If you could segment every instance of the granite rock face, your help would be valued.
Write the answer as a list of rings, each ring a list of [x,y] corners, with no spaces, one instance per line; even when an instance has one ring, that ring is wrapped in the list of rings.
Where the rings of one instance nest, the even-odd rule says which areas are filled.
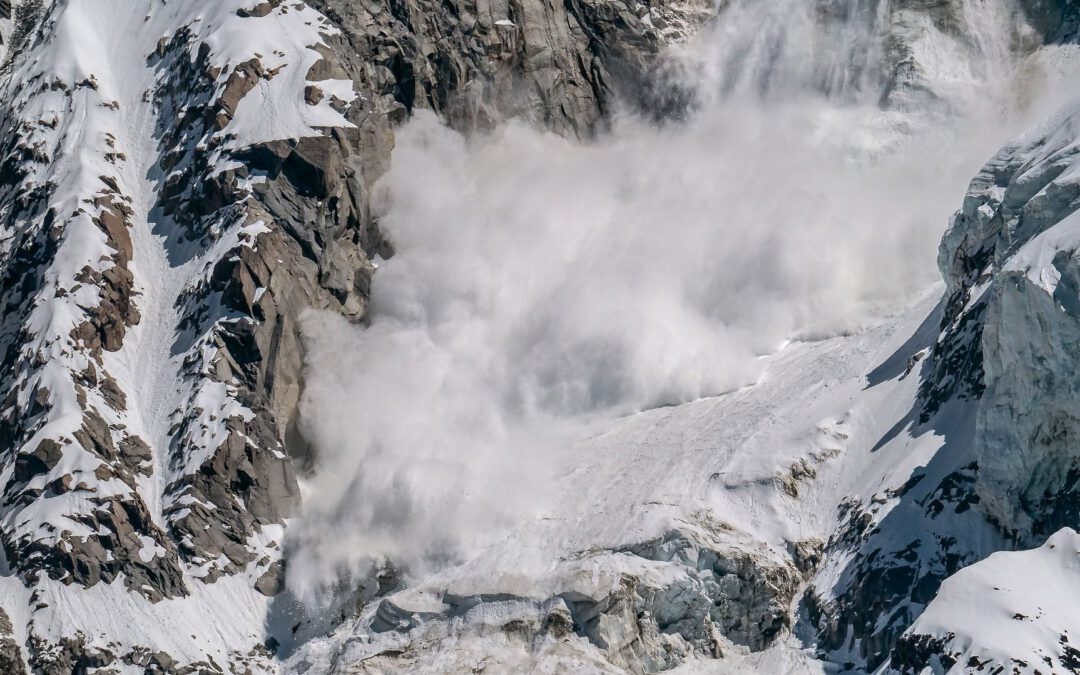
[[[4,366],[0,472],[3,489],[0,537],[9,566],[38,593],[35,611],[50,612],[46,579],[88,588],[115,583],[152,603],[190,595],[194,587],[236,574],[265,574],[281,555],[272,533],[300,504],[291,450],[302,460],[305,447],[295,431],[295,411],[302,383],[298,317],[309,308],[327,308],[357,320],[363,312],[371,270],[367,252],[381,250],[355,166],[358,136],[336,110],[302,103],[285,113],[322,116],[328,129],[291,127],[297,137],[280,140],[276,131],[250,134],[244,108],[310,59],[304,44],[291,54],[257,47],[236,61],[213,46],[217,31],[248,30],[274,41],[274,29],[314,45],[330,26],[304,5],[225,3],[199,18],[197,3],[147,4],[144,24],[124,48],[80,55],[78,62],[57,64],[48,56],[96,31],[119,28],[89,19],[82,3],[42,3],[4,63],[0,278],[5,297],[0,349]],[[84,667],[71,643],[31,630],[29,660],[50,673]],[[98,20],[124,22],[123,3],[100,7]]]
[[[424,0],[387,3],[356,3],[320,0],[315,3],[343,32],[330,43],[343,68],[371,104],[353,112],[353,121],[364,119],[376,139],[387,124],[402,120],[416,108],[431,109],[461,131],[485,130],[509,118],[523,118],[562,134],[589,136],[619,101],[628,101],[652,112],[664,111],[652,76],[660,50],[674,42],[684,40],[716,12],[710,2],[633,2],[464,1],[439,4]],[[386,160],[377,143],[373,159]]]

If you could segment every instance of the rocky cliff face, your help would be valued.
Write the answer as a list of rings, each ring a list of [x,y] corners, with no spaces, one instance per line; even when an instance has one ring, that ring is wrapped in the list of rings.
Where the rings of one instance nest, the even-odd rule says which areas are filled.
[[[905,421],[914,432],[943,435],[945,444],[929,462],[888,494],[854,506],[827,549],[848,550],[855,564],[846,566],[840,579],[821,578],[809,596],[810,618],[818,627],[819,647],[843,658],[884,666],[891,672],[970,672],[1008,668],[1020,673],[1042,668],[1069,673],[1076,666],[1067,637],[1069,621],[1054,615],[1045,597],[1004,615],[1003,607],[1015,604],[1015,596],[995,597],[1024,587],[1023,561],[1045,562],[1055,547],[1075,548],[1063,528],[1075,527],[1076,458],[1072,448],[1076,429],[1074,349],[1077,337],[1073,218],[1079,204],[1074,177],[1077,129],[1072,105],[1003,148],[977,174],[941,242],[938,264],[947,286],[939,309],[926,322],[940,333],[922,338],[926,347],[909,364],[920,371],[919,394]],[[1052,22],[1057,35],[1070,35],[1075,17],[1062,7]],[[1045,642],[1016,626],[1033,621],[1032,631],[1054,632],[1056,642]],[[1047,574],[1069,576],[1072,562],[1044,564]],[[1006,557],[991,553],[1043,545],[1042,549]]]
[[[391,125],[404,120],[417,107],[433,110],[455,128],[466,131],[489,129],[501,121],[518,116],[567,135],[591,135],[619,100],[653,110],[662,91],[654,91],[655,78],[650,77],[658,54],[667,45],[686,38],[715,12],[709,2],[668,3],[602,2],[547,3],[543,2],[351,3],[322,0],[316,4],[342,31],[329,42],[344,70],[370,103],[354,113],[353,121],[364,120],[372,137],[386,139]],[[374,167],[389,159],[386,140],[366,153]]]
[[[275,557],[269,530],[295,511],[300,496],[276,413],[295,401],[300,358],[288,321],[310,304],[360,313],[353,273],[363,274],[362,253],[355,252],[346,288],[334,297],[325,281],[349,263],[327,255],[322,279],[315,261],[304,263],[300,243],[280,229],[274,214],[297,216],[274,204],[262,207],[252,183],[265,181],[300,210],[322,198],[342,226],[362,230],[346,188],[311,181],[303,158],[335,141],[309,128],[312,122],[341,127],[347,124],[329,104],[285,107],[300,138],[280,143],[276,131],[254,128],[241,120],[246,94],[270,100],[301,88],[318,55],[306,47],[318,43],[322,17],[299,5],[286,20],[284,7],[221,5],[199,17],[190,7],[100,7],[65,2],[15,6],[19,24],[5,62],[2,280],[6,301],[1,341],[4,365],[2,545],[12,573],[34,589],[31,612],[49,609],[63,587],[118,586],[153,603],[184,596],[226,574],[267,574]],[[34,617],[25,628],[31,661],[44,670],[60,670],[91,653],[75,636],[42,634]],[[251,31],[255,39],[231,42],[231,54],[210,46],[230,31]],[[295,281],[284,286],[270,279],[266,263],[285,264]],[[100,41],[120,28],[134,36],[120,43]],[[261,162],[234,159],[262,151]],[[125,655],[111,650],[98,666]]]

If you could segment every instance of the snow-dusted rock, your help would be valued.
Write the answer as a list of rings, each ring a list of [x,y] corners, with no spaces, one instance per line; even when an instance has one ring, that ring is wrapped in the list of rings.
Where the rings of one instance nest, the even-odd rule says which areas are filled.
[[[14,629],[9,615],[0,607],[0,670],[13,675],[22,675],[26,672],[24,658],[19,645],[15,638]]]
[[[323,34],[334,31],[324,18],[303,4],[228,2],[217,3],[35,2],[18,2],[0,81],[3,98],[3,186],[0,190],[0,285],[4,293],[0,345],[3,372],[0,537],[4,550],[4,601],[31,664],[47,671],[104,666],[165,650],[168,663],[228,662],[234,653],[266,658],[260,626],[268,601],[254,586],[280,558],[280,524],[297,510],[299,494],[286,440],[301,367],[295,317],[312,305],[360,315],[366,255],[354,241],[367,223],[346,190],[337,139],[319,129],[353,129],[330,101],[308,105],[301,98]],[[233,574],[243,578],[237,589],[217,591],[233,598],[237,613],[216,620],[234,624],[225,643],[199,645],[192,631],[171,646],[129,630],[120,635],[93,615],[119,603],[131,622],[154,613],[161,603],[192,596],[190,617],[206,607],[202,588]],[[325,201],[324,218],[343,230],[353,255],[306,259],[302,242],[283,227],[320,220],[306,211]],[[235,159],[282,141],[287,151],[264,166]],[[273,182],[292,202],[262,206],[255,187]],[[352,100],[348,81],[328,80],[323,87],[336,86],[342,106]],[[332,179],[314,180],[310,156]],[[274,284],[266,271],[268,263],[287,272]],[[99,609],[79,597],[97,588]],[[320,285],[319,276],[334,271],[334,281]]]
[[[513,117],[528,119],[565,135],[590,136],[619,101],[663,114],[670,92],[659,78],[651,77],[662,48],[685,39],[717,12],[713,3],[700,1],[643,3],[632,0],[551,3],[528,0],[521,2],[464,0],[451,6],[423,0],[384,4],[319,0],[315,3],[342,31],[329,41],[374,115],[350,118],[377,139],[385,134],[386,120],[402,120],[416,108],[432,109],[456,129],[484,130]],[[379,139],[368,162],[386,161]]]
[[[1037,549],[996,553],[946,580],[937,596],[900,640],[893,653],[891,668],[903,673],[969,673],[973,672],[1046,673],[1071,673],[1080,669],[1080,650],[1076,645],[1080,631],[1080,618],[1076,614],[1078,581],[1080,577],[1080,538],[1074,530],[1066,528],[1056,533]]]
[[[603,51],[602,38],[565,27],[566,9],[548,15],[537,5],[510,27],[473,8],[470,26],[435,7],[338,7],[282,1],[102,2],[17,0],[11,22],[0,16],[3,159],[0,174],[1,401],[0,520],[7,584],[26,584],[31,591],[4,596],[26,657],[45,670],[133,663],[167,669],[215,658],[220,667],[236,653],[262,658],[263,614],[281,585],[280,523],[297,511],[299,496],[294,467],[310,462],[309,449],[297,428],[297,406],[303,382],[299,317],[310,308],[331,310],[358,321],[364,314],[375,255],[391,255],[369,212],[368,188],[385,166],[393,143],[393,126],[415,102],[441,111],[464,96],[478,68],[515,83],[551,49],[563,54],[535,74],[534,92],[554,97],[553,84],[579,78],[576,94],[553,104],[552,128],[583,133],[599,122],[607,93],[577,52]],[[90,605],[67,600],[92,587],[136,616],[155,615],[161,602],[188,602],[195,617],[209,592],[237,598],[229,643],[202,647],[193,639],[168,646],[138,635],[88,631]],[[665,42],[682,37],[709,12],[688,6],[684,28],[659,31],[624,9],[615,21],[632,20],[619,54],[643,68]],[[485,107],[496,95],[483,93],[469,104]],[[436,23],[407,16],[429,10]],[[480,116],[455,117],[465,127]],[[231,591],[204,590],[221,583]]]
[[[946,315],[946,333],[938,347],[937,360],[963,352],[966,369],[952,368],[952,377],[979,402],[974,443],[978,449],[978,491],[985,512],[1020,542],[1037,542],[1063,525],[1074,524],[1078,512],[1075,485],[1080,459],[1076,443],[1080,410],[1076,393],[1080,380],[1074,357],[1080,345],[1077,250],[1080,246],[1080,226],[1074,212],[1080,207],[1078,140],[1080,116],[1070,107],[1004,150],[975,178],[965,202],[943,239],[939,261],[948,284],[949,309]]]

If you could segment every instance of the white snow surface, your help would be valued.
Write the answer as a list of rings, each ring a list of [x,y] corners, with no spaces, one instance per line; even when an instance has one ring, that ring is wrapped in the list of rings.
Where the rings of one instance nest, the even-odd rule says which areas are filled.
[[[474,557],[425,578],[389,598],[396,606],[422,612],[440,612],[444,593],[462,596],[505,593],[538,600],[573,591],[587,594],[628,574],[646,579],[675,574],[671,566],[615,552],[675,529],[718,531],[717,549],[730,546],[782,564],[788,544],[829,537],[837,527],[836,505],[843,498],[881,503],[880,520],[899,502],[885,495],[932,462],[945,440],[936,430],[913,433],[906,424],[920,380],[905,365],[935,338],[924,322],[931,318],[942,287],[935,285],[908,309],[882,318],[848,334],[815,341],[795,341],[763,359],[761,380],[737,391],[596,423],[566,447],[546,457],[558,479],[545,513],[524,520]],[[458,635],[452,623],[444,643],[416,666],[416,673],[468,672],[468,664],[482,662],[499,672],[560,672],[566,653],[555,651],[527,657],[496,631],[484,636]],[[400,634],[371,632],[363,619],[350,629],[340,628],[331,637],[305,643],[287,663],[287,670],[322,672],[409,644]],[[823,673],[825,667],[798,638],[789,635],[765,652],[753,653],[736,646],[721,660],[692,659],[673,673]],[[575,673],[609,672],[610,666],[582,643],[572,650]],[[780,480],[799,461],[816,468],[816,477],[800,481],[796,497],[783,489]],[[834,560],[814,579],[824,589],[839,580],[844,560]],[[489,617],[497,625],[507,617]],[[370,620],[374,605],[363,615]]]
[[[1039,548],[1023,551],[999,552],[959,572],[944,582],[938,594],[907,633],[947,638],[947,651],[957,664],[951,670],[939,661],[928,667],[927,672],[965,673],[973,671],[972,658],[988,672],[1003,664],[1011,673],[1072,672],[1078,664],[1076,643],[1080,638],[1080,615],[1076,609],[1080,600],[1080,534],[1068,527],[1054,534]]]

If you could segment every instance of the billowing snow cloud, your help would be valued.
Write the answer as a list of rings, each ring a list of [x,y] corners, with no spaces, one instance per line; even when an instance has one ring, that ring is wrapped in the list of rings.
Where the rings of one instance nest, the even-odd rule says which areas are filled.
[[[544,514],[546,487],[574,462],[560,450],[589,420],[716,395],[753,383],[761,376],[758,357],[793,339],[818,339],[846,331],[902,304],[934,281],[936,243],[970,176],[1007,135],[995,101],[975,98],[974,114],[923,125],[917,115],[886,111],[848,96],[852,83],[827,81],[831,98],[807,91],[741,92],[738,87],[710,101],[688,122],[659,129],[627,117],[595,142],[579,143],[512,123],[488,136],[466,139],[421,113],[400,132],[391,168],[380,184],[381,225],[398,251],[375,275],[370,327],[350,327],[330,317],[312,316],[308,328],[310,378],[303,404],[305,430],[321,457],[308,486],[306,517],[291,529],[290,588],[309,601],[341,574],[363,574],[373,561],[390,560],[415,574],[461,560],[508,532],[508,523]],[[720,89],[733,68],[701,69]],[[737,49],[721,57],[738,61]]]

